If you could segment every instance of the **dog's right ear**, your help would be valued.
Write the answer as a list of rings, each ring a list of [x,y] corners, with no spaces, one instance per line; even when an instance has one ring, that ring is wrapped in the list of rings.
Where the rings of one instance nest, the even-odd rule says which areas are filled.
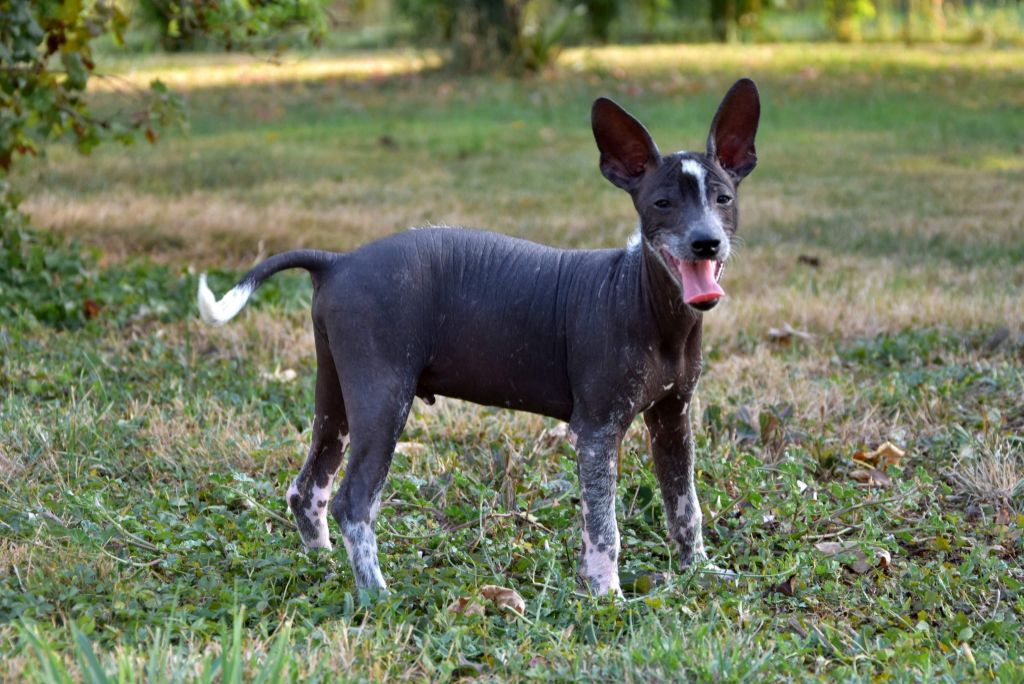
[[[600,152],[600,168],[603,175],[615,185],[629,192],[633,192],[646,172],[657,164],[661,154],[644,126],[611,99],[602,97],[595,100],[592,109],[592,124],[594,136]]]

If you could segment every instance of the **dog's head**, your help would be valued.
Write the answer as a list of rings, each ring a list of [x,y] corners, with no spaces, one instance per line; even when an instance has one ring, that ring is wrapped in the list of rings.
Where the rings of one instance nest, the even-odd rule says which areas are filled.
[[[738,223],[736,192],[739,183],[756,165],[755,139],[760,111],[758,91],[752,79],[740,79],[726,94],[712,122],[705,153],[683,152],[662,156],[645,127],[616,103],[606,98],[597,98],[592,109],[592,125],[600,156],[600,170],[609,181],[630,193],[640,218],[640,238],[643,246],[668,272],[681,291],[684,302],[701,311],[712,309],[724,293],[718,283],[730,251],[730,242]]]

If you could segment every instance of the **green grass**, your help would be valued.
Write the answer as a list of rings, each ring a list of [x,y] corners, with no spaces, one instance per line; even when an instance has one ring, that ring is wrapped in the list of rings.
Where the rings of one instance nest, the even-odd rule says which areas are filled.
[[[569,52],[555,71],[522,83],[400,72],[409,62],[375,54],[387,76],[353,75],[353,57],[322,57],[278,67],[145,60],[136,80],[179,69],[192,112],[189,132],[169,134],[156,148],[102,149],[88,159],[58,149],[17,177],[35,223],[82,242],[73,244],[5,227],[0,249],[0,678],[33,681],[178,681],[430,679],[683,680],[1022,680],[1024,434],[1024,160],[1020,50],[809,46],[632,48]],[[723,282],[731,298],[706,318],[707,367],[695,409],[705,536],[717,562],[741,573],[736,584],[685,572],[649,588],[644,577],[674,568],[640,421],[622,445],[619,501],[624,574],[644,588],[616,601],[575,594],[578,501],[572,456],[547,419],[448,402],[415,406],[385,492],[379,530],[383,569],[394,593],[377,603],[356,593],[344,553],[303,552],[282,498],[308,444],[313,370],[308,280],[287,274],[267,284],[239,320],[216,330],[197,323],[192,308],[196,269],[211,268],[218,293],[260,252],[309,245],[343,249],[422,221],[477,225],[556,244],[593,247],[623,244],[633,223],[628,198],[600,178],[587,120],[591,98],[609,92],[642,118],[665,150],[699,146],[719,96],[742,73],[758,79],[766,107],[757,149],[762,163],[742,189],[744,243]],[[526,599],[526,614],[456,615],[447,606],[487,583],[513,587]],[[861,483],[852,456],[889,440],[907,451],[883,488]],[[814,546],[822,542],[849,542],[871,562],[863,574],[851,569],[855,551],[832,557]],[[782,341],[768,332],[787,323],[815,337]]]

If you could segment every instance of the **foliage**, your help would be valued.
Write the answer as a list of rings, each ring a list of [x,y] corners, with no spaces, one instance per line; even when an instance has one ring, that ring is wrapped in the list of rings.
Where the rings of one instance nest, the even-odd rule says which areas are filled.
[[[9,222],[0,226],[0,322],[8,324],[18,321],[44,323],[57,328],[78,328],[99,317],[124,323],[133,318],[179,316],[190,307],[191,299],[183,289],[189,284],[168,267],[145,263],[127,264],[107,269],[98,269],[95,249],[87,249],[73,241],[67,245],[56,234],[28,229],[18,215]]]
[[[870,19],[876,16],[876,8],[871,0],[825,0],[825,7],[828,26],[833,36],[841,42],[859,42],[862,37],[861,24],[866,19]]]
[[[86,87],[96,68],[91,44],[100,36],[109,35],[117,42],[122,41],[128,18],[118,4],[104,0],[85,2],[81,0],[0,0],[0,13],[6,18],[0,25],[0,173],[8,173],[17,155],[38,155],[44,142],[70,138],[81,152],[88,153],[103,140],[112,138],[128,144],[140,131],[151,141],[155,140],[156,129],[180,118],[180,99],[172,94],[158,81],[154,81],[128,116],[99,119],[93,115],[84,98]]]
[[[751,26],[757,22],[762,8],[761,0],[710,0],[709,4],[712,29],[716,39],[723,42],[736,42],[738,38],[738,31],[740,26]]]
[[[613,23],[619,16],[622,10],[623,0],[586,0],[580,4],[585,8],[587,21],[590,34],[600,43],[607,43],[611,35],[611,27]]]
[[[222,47],[228,50],[278,44],[290,39],[303,43],[317,43],[327,30],[326,11],[329,0],[199,0],[139,0],[138,9],[141,20],[157,28],[162,48],[169,51],[193,50],[214,47]],[[299,36],[290,36],[289,32],[299,30]]]
[[[72,140],[79,152],[87,154],[105,139],[130,144],[140,135],[153,144],[160,130],[183,119],[182,99],[157,79],[134,93],[133,107],[109,116],[97,116],[86,99],[87,83],[97,74],[93,46],[100,37],[109,37],[116,44],[122,44],[129,19],[121,4],[113,0],[0,0],[0,103],[0,217],[6,222],[16,219],[17,196],[8,186],[7,175],[18,156],[41,154],[46,143],[61,140]],[[177,3],[146,0],[150,12],[165,9],[167,35],[188,40],[201,33],[230,48],[295,25],[304,26],[308,37],[314,38],[325,30],[322,0],[294,0],[288,3],[235,0],[201,0]]]
[[[422,40],[443,44],[448,50],[448,66],[462,72],[504,71],[514,73],[538,70],[550,64],[558,53],[561,41],[574,20],[583,13],[573,5],[553,0],[461,0],[453,3],[446,0],[398,0],[398,9],[414,23],[416,36]]]

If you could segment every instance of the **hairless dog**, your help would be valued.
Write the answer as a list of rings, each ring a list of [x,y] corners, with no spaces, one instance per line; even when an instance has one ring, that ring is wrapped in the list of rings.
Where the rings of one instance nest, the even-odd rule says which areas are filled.
[[[689,416],[690,402],[702,368],[702,316],[725,295],[719,283],[737,225],[736,186],[756,166],[755,139],[760,109],[756,84],[744,78],[730,88],[712,121],[705,152],[678,152],[662,156],[645,127],[610,99],[600,98],[592,105],[592,124],[603,176],[632,197],[640,227],[625,249],[575,250],[553,248],[493,233],[451,228],[421,228],[386,237],[345,254],[303,249],[276,255],[254,267],[218,302],[201,276],[197,303],[204,321],[220,325],[235,316],[261,282],[282,269],[305,268],[314,285],[312,304],[317,370],[312,438],[307,460],[286,495],[303,541],[309,547],[331,547],[327,526],[328,499],[346,448],[350,448],[348,465],[329,510],[340,527],[358,588],[385,590],[374,530],[383,485],[414,396],[431,401],[436,394],[536,413],[569,422],[582,493],[582,543],[579,576],[592,593],[619,592],[618,563],[620,544],[616,518],[617,452],[627,427],[641,411],[650,432],[654,468],[663,496],[669,533],[682,568],[706,559],[693,476],[694,455]]]

